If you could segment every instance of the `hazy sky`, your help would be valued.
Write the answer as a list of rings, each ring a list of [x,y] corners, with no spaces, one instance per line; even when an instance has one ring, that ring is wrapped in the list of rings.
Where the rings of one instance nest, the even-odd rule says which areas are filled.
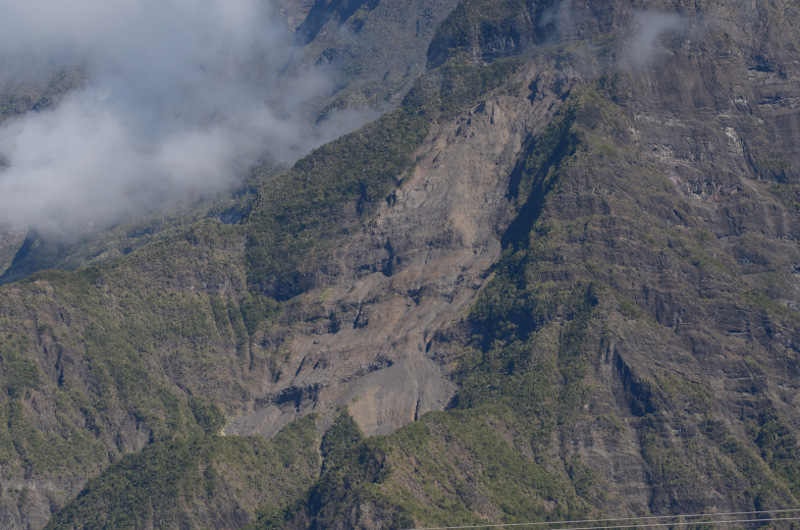
[[[190,193],[206,193],[227,187],[252,164],[267,154],[289,162],[336,134],[356,127],[363,119],[342,115],[342,124],[311,128],[304,103],[310,98],[327,95],[333,86],[329,72],[309,68],[278,76],[297,51],[283,22],[274,19],[268,2],[253,0],[0,0],[0,84],[35,82],[64,66],[83,65],[89,73],[87,85],[66,95],[50,109],[32,113],[0,123],[0,156],[7,166],[0,170],[0,224],[29,225],[49,234],[73,235],[92,223],[105,224],[132,214],[161,200],[180,199]]]

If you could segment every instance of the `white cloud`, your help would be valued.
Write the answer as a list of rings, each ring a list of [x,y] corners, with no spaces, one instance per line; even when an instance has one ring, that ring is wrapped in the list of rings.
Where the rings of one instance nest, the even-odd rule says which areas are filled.
[[[52,107],[0,123],[0,155],[5,165],[0,171],[0,224],[29,225],[46,234],[70,236],[90,223],[103,224],[117,221],[161,201],[178,200],[187,193],[210,193],[230,185],[245,169],[267,154],[290,162],[316,145],[344,132],[343,127],[314,128],[307,116],[307,99],[328,95],[335,85],[325,71],[306,67],[285,68],[299,53],[285,24],[272,18],[270,5],[255,0],[0,0],[0,83],[33,81],[59,67],[82,64],[90,74],[86,86],[66,95]],[[341,121],[352,129],[364,122],[347,114]]]
[[[686,20],[680,15],[676,13],[666,13],[647,11],[635,13],[634,34],[626,43],[625,52],[632,66],[639,68],[647,66],[653,62],[663,50],[661,41],[665,36],[674,35],[681,35],[685,33],[687,28]]]

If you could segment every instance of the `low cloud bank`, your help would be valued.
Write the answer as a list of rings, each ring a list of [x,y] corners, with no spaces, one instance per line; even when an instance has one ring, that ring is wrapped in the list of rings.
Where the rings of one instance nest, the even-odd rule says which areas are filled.
[[[332,74],[319,68],[301,67],[291,33],[265,2],[258,0],[38,0],[0,0],[0,86],[39,83],[62,68],[81,67],[89,74],[85,85],[62,96],[52,107],[0,122],[0,224],[31,227],[55,237],[71,237],[92,225],[110,224],[150,207],[191,195],[212,193],[231,185],[253,164],[267,155],[289,163],[315,146],[361,124],[367,116],[349,113],[331,117],[327,124],[313,125],[307,102],[329,95],[334,87]]]

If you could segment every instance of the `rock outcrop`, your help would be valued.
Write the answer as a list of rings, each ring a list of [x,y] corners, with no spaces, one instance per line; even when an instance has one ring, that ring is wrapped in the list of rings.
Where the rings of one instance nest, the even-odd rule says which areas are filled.
[[[414,155],[413,168],[359,233],[353,235],[330,259],[342,275],[293,301],[285,317],[290,333],[281,337],[280,346],[292,356],[267,394],[259,397],[254,412],[232,420],[225,432],[232,434],[270,434],[298,416],[312,412],[328,412],[347,407],[367,434],[386,434],[432,410],[444,410],[456,391],[447,374],[448,368],[433,361],[442,356],[432,344],[437,333],[465,316],[486,282],[502,251],[501,238],[509,223],[514,200],[509,193],[510,180],[530,139],[540,134],[577,80],[566,71],[555,71],[551,65],[536,63],[517,73],[511,83],[539,87],[533,102],[521,94],[500,90],[455,119],[436,127]]]

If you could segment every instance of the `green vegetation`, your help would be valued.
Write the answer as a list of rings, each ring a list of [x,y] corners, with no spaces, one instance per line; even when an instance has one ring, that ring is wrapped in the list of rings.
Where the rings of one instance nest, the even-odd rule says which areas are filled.
[[[642,457],[654,475],[654,479],[658,482],[661,487],[667,488],[686,487],[692,484],[696,478],[694,472],[682,453],[675,448],[669,447],[662,438],[649,429],[644,429],[640,440]]]
[[[723,422],[709,418],[702,426],[705,435],[714,442],[730,463],[721,465],[723,472],[719,478],[738,485],[738,489],[744,494],[745,499],[758,510],[767,509],[777,503],[793,503],[789,489],[771,473],[769,467],[750,446],[732,434]],[[758,435],[756,427],[756,432],[751,434]]]
[[[800,316],[785,305],[780,304],[763,292],[755,291],[747,291],[741,294],[745,302],[763,314],[778,317],[787,317],[800,322]]]
[[[233,523],[246,524],[257,508],[280,505],[300,495],[311,483],[319,470],[318,439],[314,418],[309,416],[285,429],[273,439],[204,436],[153,444],[136,454],[125,457],[88,483],[81,494],[51,520],[47,528],[139,528],[151,526],[164,528],[185,525],[211,527]]]
[[[800,448],[796,434],[791,431],[780,416],[774,410],[763,413],[759,421],[759,426],[754,441],[761,450],[761,456],[778,476],[785,481],[790,490],[796,495],[800,495]]]
[[[258,519],[250,528],[283,528],[291,523],[300,524],[313,519],[318,527],[331,527],[336,525],[357,526],[358,521],[344,521],[350,514],[343,514],[340,509],[357,498],[361,498],[365,488],[369,490],[371,485],[380,483],[386,478],[385,455],[378,440],[365,440],[359,428],[348,412],[344,411],[336,419],[321,440],[320,450],[323,460],[321,476],[304,495],[283,506],[267,510],[262,510]],[[385,523],[394,520],[384,513],[380,520]],[[391,504],[381,508],[392,510]],[[391,528],[397,524],[389,524]]]
[[[405,102],[407,106],[421,109],[440,120],[451,119],[467,107],[476,103],[482,95],[498,87],[516,72],[524,62],[523,58],[514,57],[499,59],[484,66],[476,66],[468,54],[460,53],[450,58],[440,67],[427,73],[420,78],[406,97]]]
[[[2,356],[2,362],[0,365],[0,388],[2,388],[3,394],[12,398],[17,397],[22,393],[25,388],[34,388],[39,384],[41,377],[41,373],[37,365],[32,361],[21,356],[18,352],[24,350],[17,345],[14,345],[5,350]],[[9,334],[11,340],[17,340],[25,343],[27,337],[23,336],[15,336]]]
[[[231,197],[227,192],[205,198],[185,201],[167,208],[155,206],[152,212],[143,212],[140,216],[112,227],[99,227],[70,242],[48,241],[32,231],[9,260],[7,269],[0,271],[0,285],[24,279],[38,271],[48,269],[74,270],[122,259],[134,251],[147,245],[166,241],[187,240],[192,244],[203,245],[206,238],[224,239],[231,240],[230,233],[240,230],[242,226],[236,226],[250,209],[256,197],[256,190],[284,168],[275,163],[265,162],[252,171]],[[227,223],[224,227],[217,226],[220,222]]]
[[[479,524],[486,521],[475,514],[479,511],[490,510],[497,521],[507,523],[582,518],[591,510],[576,493],[566,472],[556,472],[544,459],[527,457],[523,448],[529,445],[525,435],[515,429],[521,417],[507,408],[494,406],[426,415],[419,425],[410,425],[393,435],[388,455],[394,469],[383,492],[387,499],[401,500],[404,513],[424,526],[438,526],[448,524]],[[411,481],[425,493],[425,497],[414,496],[406,481]],[[410,459],[414,464],[412,468],[407,465]]]
[[[462,0],[444,22],[440,25],[428,50],[428,67],[433,68],[444,64],[449,57],[465,52],[475,56],[477,49],[483,56],[478,59],[492,59],[523,51],[514,48],[508,49],[506,39],[513,34],[514,46],[528,45],[542,38],[547,29],[538,24],[539,18],[546,8],[546,3],[529,0]]]
[[[786,158],[784,154],[778,151],[769,151],[766,155],[755,161],[756,169],[762,177],[780,183],[787,183],[792,169],[792,165]]]
[[[225,424],[225,418],[222,412],[215,403],[196,397],[189,399],[189,406],[197,423],[207,435],[218,434]]]
[[[53,73],[47,82],[20,84],[16,86],[4,86],[4,90],[0,91],[0,121],[33,110],[39,111],[47,109],[59,98],[70,91],[80,87],[85,83],[86,73],[78,68],[68,68]]]
[[[188,282],[198,286],[234,282],[244,285],[244,272],[231,257],[237,236],[234,228],[211,223],[170,242],[149,246],[120,261],[75,272],[41,271],[27,280],[4,289],[0,296],[4,332],[0,337],[0,371],[3,377],[0,407],[8,428],[0,431],[0,456],[8,465],[2,466],[4,478],[23,472],[32,474],[90,473],[98,471],[122,453],[141,448],[141,444],[194,436],[204,432],[218,432],[225,422],[218,404],[213,398],[189,399],[189,395],[242,399],[240,384],[225,384],[221,394],[217,386],[229,376],[226,367],[236,363],[229,322],[219,311],[222,298],[197,291],[175,289],[175,283]],[[33,400],[56,415],[43,420],[40,410],[30,405]],[[31,352],[43,350],[45,355],[31,356]],[[182,389],[172,382],[182,377]]]
[[[304,498],[272,512],[263,514],[254,528],[280,528],[297,525],[319,527],[360,527],[378,524],[391,528],[486,523],[476,512],[490,510],[496,520],[506,523],[555,520],[584,517],[592,511],[582,496],[595,497],[595,475],[574,456],[564,472],[555,472],[546,462],[530,459],[520,450],[526,443],[522,434],[516,432],[516,442],[507,439],[518,419],[508,409],[483,407],[475,409],[433,413],[385,438],[355,439],[349,427],[335,436],[337,440],[349,439],[331,461],[326,459],[322,475]]]
[[[268,183],[261,191],[261,196],[248,220],[248,237],[247,254],[249,283],[276,300],[286,300],[306,290],[312,280],[305,275],[304,262],[313,252],[324,251],[356,224],[361,215],[369,212],[387,196],[390,189],[398,183],[409,164],[412,152],[426,136],[430,117],[416,109],[403,108],[386,115],[362,129],[318,149],[297,163],[293,169]]]
[[[324,460],[326,468],[341,464],[347,451],[357,444],[363,441],[363,434],[355,421],[346,410],[338,416],[322,438],[320,449],[320,453]]]
[[[515,60],[499,61],[485,67],[475,66],[458,56],[440,68],[423,76],[410,91],[400,108],[385,115],[356,132],[316,149],[281,176],[270,181],[263,187],[247,221],[248,240],[247,244],[248,282],[254,290],[279,301],[287,300],[313,287],[318,273],[327,271],[326,254],[342,238],[360,228],[403,178],[413,164],[413,154],[426,137],[432,121],[449,117],[460,111],[513,74],[519,63]]]

